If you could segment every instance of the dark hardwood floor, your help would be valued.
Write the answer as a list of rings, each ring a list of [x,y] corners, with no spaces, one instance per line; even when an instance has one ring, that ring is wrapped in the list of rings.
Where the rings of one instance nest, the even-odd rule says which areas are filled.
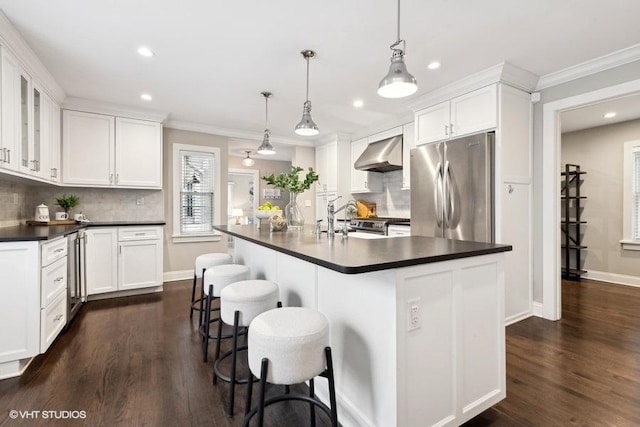
[[[236,426],[241,425],[244,386],[238,387],[236,416],[229,419],[224,410],[228,389],[226,384],[211,385],[211,363],[202,363],[199,337],[187,316],[190,281],[167,284],[162,294],[98,301],[87,304],[66,333],[60,336],[46,354],[38,357],[22,377],[0,381],[0,426]],[[583,280],[579,282],[563,282],[563,319],[556,323],[532,317],[507,328],[507,399],[468,422],[466,426],[640,426],[640,289]],[[308,426],[308,405],[291,402],[276,405],[268,410],[269,426]],[[86,411],[86,419],[69,420],[35,419],[12,420],[8,415],[11,409],[23,411]],[[318,426],[328,426],[326,416],[318,415]]]

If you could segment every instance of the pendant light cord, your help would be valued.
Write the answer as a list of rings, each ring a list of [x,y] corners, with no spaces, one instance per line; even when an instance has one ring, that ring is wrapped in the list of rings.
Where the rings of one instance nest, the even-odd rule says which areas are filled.
[[[398,43],[401,39],[400,38],[400,0],[398,0],[397,5],[397,39]]]
[[[308,56],[304,59],[306,59],[306,100],[308,103],[309,99],[309,58]]]
[[[265,130],[268,129],[268,96],[265,96]]]

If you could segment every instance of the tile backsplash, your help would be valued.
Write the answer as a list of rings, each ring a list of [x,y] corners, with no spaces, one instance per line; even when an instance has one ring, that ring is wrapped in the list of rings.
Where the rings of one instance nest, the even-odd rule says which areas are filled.
[[[355,198],[377,203],[377,216],[410,218],[410,190],[402,190],[402,170],[383,173],[383,193],[359,194],[354,194]]]
[[[0,180],[0,227],[13,226],[19,224],[33,215],[35,210],[36,205],[32,206],[28,204],[27,199],[33,188],[27,185]]]
[[[90,220],[98,222],[107,221],[129,221],[164,220],[164,198],[162,190],[105,189],[70,187],[59,187],[43,188],[39,187],[29,195],[28,204],[34,207],[42,203],[46,204],[49,208],[52,219],[55,211],[63,211],[55,203],[55,198],[65,194],[73,194],[78,196],[80,200],[78,206],[72,209],[71,214],[82,213]]]

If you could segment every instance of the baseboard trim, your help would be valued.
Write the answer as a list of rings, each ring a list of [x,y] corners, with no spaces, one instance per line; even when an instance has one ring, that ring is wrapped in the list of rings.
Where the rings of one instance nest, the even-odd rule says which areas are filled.
[[[532,316],[532,314],[531,310],[527,310],[520,313],[510,316],[509,317],[505,319],[505,326],[508,326],[530,317]]]
[[[533,316],[544,318],[543,311],[544,313],[543,305],[542,303],[533,301]]]
[[[171,271],[163,273],[163,282],[169,282],[190,279],[192,279],[194,274],[192,270],[184,270],[180,271]]]
[[[163,292],[163,285],[151,287],[135,289],[119,291],[110,292],[98,294],[90,295],[87,298],[88,301],[107,299],[146,294]]]
[[[600,281],[629,286],[636,287],[640,287],[640,277],[636,276],[624,275],[615,273],[603,272],[598,271],[588,270],[588,272],[581,277],[591,280]]]

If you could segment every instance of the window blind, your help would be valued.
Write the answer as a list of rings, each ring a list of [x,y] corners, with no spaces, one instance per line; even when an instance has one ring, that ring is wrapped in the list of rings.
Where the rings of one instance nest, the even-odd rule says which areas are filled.
[[[180,154],[181,173],[180,210],[180,228],[181,234],[199,234],[211,232],[214,219],[214,155],[211,153],[182,151],[181,149]]]
[[[633,151],[633,236],[634,240],[640,240],[640,147],[636,147]]]

